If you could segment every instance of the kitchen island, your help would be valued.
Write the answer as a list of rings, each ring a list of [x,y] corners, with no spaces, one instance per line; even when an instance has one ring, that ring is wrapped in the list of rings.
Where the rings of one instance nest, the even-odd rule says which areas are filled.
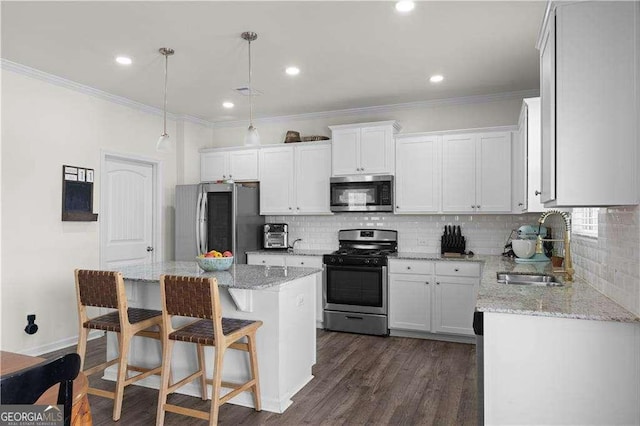
[[[316,275],[322,270],[313,268],[256,266],[250,265],[233,265],[228,271],[212,272],[203,272],[195,262],[161,262],[147,265],[121,267],[130,307],[161,309],[159,277],[163,274],[202,277],[214,277],[218,280],[223,317],[264,321],[257,333],[258,357],[263,410],[282,413],[292,404],[291,397],[312,379],[312,367],[315,363],[316,345],[315,314],[315,291]],[[133,338],[129,358],[132,365],[151,367],[158,365],[161,359],[161,347],[159,342],[145,338]],[[176,342],[172,359],[172,373],[175,382],[197,370],[196,346],[192,344]],[[249,366],[247,353],[238,351],[226,351],[224,363],[223,381],[243,382],[249,379]],[[245,392],[231,399],[230,403],[253,408],[252,394]],[[117,357],[117,337],[109,332],[107,347],[107,359]],[[200,397],[197,381],[178,389],[178,392]],[[159,389],[160,380],[159,376],[151,376],[136,383],[148,387]],[[208,378],[212,376],[213,348],[205,348]],[[116,367],[111,367],[105,371],[104,379],[116,380]]]

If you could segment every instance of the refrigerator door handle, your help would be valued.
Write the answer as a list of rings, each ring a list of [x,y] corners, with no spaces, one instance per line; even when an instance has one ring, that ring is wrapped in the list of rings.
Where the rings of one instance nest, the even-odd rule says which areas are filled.
[[[200,243],[201,247],[200,250],[200,254],[207,252],[208,246],[207,208],[207,194],[203,186],[202,199],[200,213]]]
[[[196,251],[198,255],[202,254],[201,249],[201,240],[200,236],[201,224],[201,207],[203,196],[202,185],[198,185],[198,196],[196,206],[195,228],[196,242]]]

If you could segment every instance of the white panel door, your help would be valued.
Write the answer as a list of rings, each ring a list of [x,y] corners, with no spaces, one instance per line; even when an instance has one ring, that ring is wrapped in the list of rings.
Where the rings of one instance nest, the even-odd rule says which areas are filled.
[[[260,210],[262,215],[271,214],[294,214],[294,158],[293,147],[279,147],[275,148],[267,148],[260,150],[260,163],[259,167],[260,175]]]
[[[430,275],[390,274],[389,283],[389,329],[398,329],[431,332],[431,288],[432,284]]]
[[[103,199],[105,204],[100,207],[103,213],[101,220],[106,220],[103,228],[102,246],[103,254],[101,267],[108,270],[117,270],[120,266],[144,264],[154,261],[153,220],[154,215],[153,208],[153,166],[149,164],[123,160],[107,156],[104,174],[106,193]]]
[[[227,178],[228,160],[228,152],[209,152],[201,154],[201,182],[209,182],[226,179]]]
[[[258,149],[248,149],[244,150],[232,151],[228,152],[229,158],[229,178],[238,181],[251,181],[258,180]]]
[[[397,140],[396,145],[396,172],[395,176],[396,198],[396,206],[395,213],[399,214],[406,213],[431,213],[440,211],[440,167],[441,159],[439,147],[440,140],[438,136],[416,138]]]
[[[442,167],[442,210],[445,212],[476,212],[476,145],[477,135],[471,134],[464,135],[447,135],[443,136],[442,147],[443,154]]]
[[[295,209],[296,213],[330,213],[329,197],[331,166],[331,145],[320,145],[298,146],[295,149],[295,163],[296,171],[295,175],[296,197],[296,202]]]
[[[359,157],[360,141],[360,128],[354,129],[344,129],[332,131],[332,175],[336,176],[343,175],[351,175],[360,173]]]
[[[391,157],[393,150],[388,148],[393,146],[391,130],[386,127],[364,127],[361,129],[360,144],[360,173],[367,174],[391,173]]]
[[[448,277],[436,276],[434,312],[434,322],[433,327],[435,332],[468,335],[474,335],[473,326],[473,313],[475,308],[477,295],[478,280],[474,278]]]
[[[511,212],[511,132],[481,134],[478,138],[476,157],[477,158],[476,195],[476,211],[481,212]]]

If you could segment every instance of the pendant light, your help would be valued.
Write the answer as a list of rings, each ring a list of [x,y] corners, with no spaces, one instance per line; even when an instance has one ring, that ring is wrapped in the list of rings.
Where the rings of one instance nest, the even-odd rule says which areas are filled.
[[[252,85],[252,74],[251,51],[251,42],[256,40],[258,36],[255,32],[243,32],[241,35],[242,38],[248,42],[249,84],[249,97],[250,115],[250,119],[249,126],[246,133],[245,138],[244,144],[250,146],[255,146],[260,145],[260,138],[257,129],[253,125],[252,120],[253,116],[252,103],[253,94]]]
[[[165,58],[164,88],[164,102],[163,115],[164,121],[163,132],[157,142],[156,147],[157,152],[168,152],[170,147],[170,138],[167,132],[167,89],[168,67],[168,57],[175,53],[173,49],[164,47],[159,49],[160,54],[162,54]]]

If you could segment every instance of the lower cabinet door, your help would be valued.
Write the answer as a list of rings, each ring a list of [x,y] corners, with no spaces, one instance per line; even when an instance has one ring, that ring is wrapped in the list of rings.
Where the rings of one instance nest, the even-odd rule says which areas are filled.
[[[477,294],[477,290],[479,283],[477,278],[449,277],[436,276],[434,307],[434,332],[467,335],[474,335],[472,324]]]
[[[396,274],[389,274],[389,329],[396,329],[431,332],[431,298],[432,276],[426,275]]]
[[[321,256],[304,256],[288,255],[286,258],[286,266],[289,267],[295,266],[296,267],[307,267],[324,269],[323,261]],[[317,276],[316,283],[316,322],[319,327],[323,322],[323,293],[322,288],[324,271],[322,274]]]
[[[285,266],[285,256],[281,255],[275,255],[247,254],[247,264],[252,265],[275,266]]]

